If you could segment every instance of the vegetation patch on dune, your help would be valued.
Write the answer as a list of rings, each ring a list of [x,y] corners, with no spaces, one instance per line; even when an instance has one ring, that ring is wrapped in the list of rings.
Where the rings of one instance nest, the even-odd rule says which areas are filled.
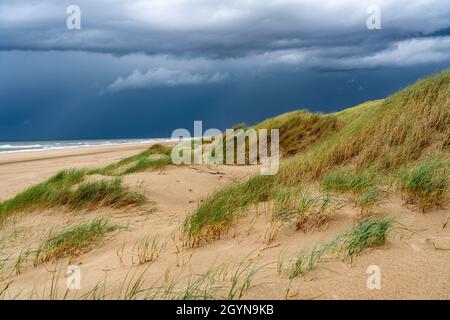
[[[300,186],[306,182],[314,183],[319,182],[326,191],[331,191],[355,193],[359,196],[357,203],[361,210],[360,218],[365,217],[384,195],[380,186],[390,182],[388,178],[395,177],[403,168],[423,159],[427,162],[431,155],[442,158],[440,165],[443,169],[438,173],[434,171],[435,166],[423,165],[405,175],[401,175],[400,189],[408,195],[408,199],[417,199],[420,207],[427,206],[431,203],[442,203],[448,190],[450,119],[449,95],[450,83],[450,69],[418,82],[383,100],[367,102],[355,107],[330,115],[312,114],[305,111],[291,112],[258,124],[256,128],[282,128],[286,135],[280,134],[280,144],[288,158],[284,160],[276,176],[253,178],[248,182],[230,186],[211,195],[186,219],[183,230],[189,239],[200,237],[210,233],[217,234],[226,229],[234,219],[247,209],[249,205],[273,199],[273,195],[280,189]],[[256,193],[252,186],[255,181],[263,182],[261,193]]]
[[[379,179],[375,173],[367,170],[363,171],[354,171],[348,168],[337,168],[332,170],[323,177],[321,181],[323,188],[327,191],[348,192],[361,193],[365,192],[377,184],[377,179]]]
[[[268,200],[273,180],[271,176],[253,176],[247,182],[230,185],[209,196],[202,202],[194,213],[186,218],[183,225],[183,228],[191,245],[196,245],[200,240],[204,239],[219,238],[222,232],[229,227],[231,223],[235,218],[243,213],[243,210],[254,204]]]
[[[343,124],[342,129],[310,147],[305,154],[299,154],[285,163],[280,172],[280,179],[284,182],[294,182],[303,180],[307,177],[312,178],[322,177],[330,171],[339,166],[350,165],[354,166],[356,170],[371,168],[380,172],[390,172],[398,170],[403,165],[421,158],[425,154],[444,155],[449,153],[450,119],[449,97],[450,81],[450,69],[416,83],[386,99],[367,103],[335,114]]]
[[[291,156],[303,151],[316,142],[337,132],[340,128],[341,124],[337,116],[333,115],[319,114],[311,113],[305,110],[300,110],[287,113],[271,119],[264,121],[256,126],[256,129],[279,129],[280,146],[281,152],[283,156]]]
[[[142,265],[146,263],[151,262],[157,259],[162,250],[165,246],[159,239],[157,235],[153,237],[147,237],[138,242],[136,248],[136,253],[138,260],[138,264]]]
[[[71,209],[90,209],[102,206],[119,207],[143,203],[145,200],[144,196],[129,190],[122,185],[122,181],[118,178],[111,180],[104,180],[89,182],[82,182],[87,170],[66,170],[57,174],[45,182],[33,186],[18,194],[14,197],[5,201],[0,204],[0,220],[5,219],[10,213],[28,211],[43,208],[50,208],[58,206],[65,206]]]
[[[117,178],[112,180],[104,180],[89,182],[85,182],[79,185],[75,190],[71,192],[65,204],[74,209],[87,208],[94,208],[102,206],[107,206],[116,208],[121,207],[138,204],[142,204],[145,200],[144,196],[138,193],[129,190],[122,185],[122,180]]]
[[[104,175],[117,176],[126,175],[131,173],[140,172],[150,169],[159,169],[172,163],[170,155],[172,148],[158,144],[157,144],[136,155],[124,159],[102,168],[91,171],[93,173]]]
[[[363,220],[372,216],[374,212],[374,208],[376,208],[381,202],[381,201],[387,197],[387,191],[383,190],[378,187],[373,187],[362,194],[355,200],[355,204],[359,207],[359,212],[357,218],[359,220]]]
[[[107,234],[120,228],[121,226],[110,224],[108,220],[102,218],[98,218],[93,220],[70,228],[61,232],[49,235],[48,239],[44,241],[38,249],[36,255],[34,262],[34,265],[38,265],[54,258],[55,259],[68,256],[76,256],[87,252]]]
[[[328,222],[339,207],[341,205],[328,195],[314,195],[310,192],[299,188],[290,186],[279,189],[273,196],[273,215],[274,219],[279,219],[286,223],[290,223],[294,225],[296,230],[300,230],[304,232],[310,231],[319,228]]]
[[[14,197],[5,201],[0,204],[0,220],[4,219],[6,215],[12,212],[17,212],[50,206],[55,206],[67,200],[67,196],[70,191],[71,187],[83,180],[85,174],[85,170],[66,170],[60,172],[46,181],[42,183],[33,186],[18,194]]]
[[[337,254],[337,256],[342,256],[352,261],[354,257],[362,253],[366,248],[377,247],[384,245],[387,239],[387,237],[393,226],[394,220],[388,218],[383,220],[368,220],[357,225],[328,242],[324,244],[314,247],[308,251],[300,251],[290,263],[289,270],[289,277],[294,278],[314,269],[319,262],[327,255]],[[279,268],[282,268],[282,263],[279,261]]]
[[[448,159],[444,160],[440,158],[426,160],[416,164],[403,167],[399,174],[398,183],[400,188],[405,194],[407,203],[412,204],[418,203],[419,208],[423,211],[425,211],[434,205],[441,206],[444,204],[447,195],[450,179],[450,160]]]
[[[157,144],[138,154],[102,168],[96,169],[73,169],[61,171],[46,181],[33,186],[18,194],[12,198],[0,203],[0,221],[3,221],[10,213],[28,211],[39,209],[50,208],[58,206],[65,206],[71,209],[83,209],[87,208],[91,209],[103,206],[107,206],[116,208],[131,205],[142,204],[145,200],[144,196],[136,192],[131,191],[122,185],[121,177],[111,180],[90,181],[82,182],[89,175],[97,174],[109,176],[120,176],[149,169],[161,168],[171,163],[170,153],[171,148]]]

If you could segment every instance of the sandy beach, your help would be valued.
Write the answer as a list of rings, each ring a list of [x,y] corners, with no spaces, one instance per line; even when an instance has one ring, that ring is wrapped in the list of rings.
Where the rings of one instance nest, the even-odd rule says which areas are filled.
[[[90,147],[56,150],[31,151],[8,153],[0,153],[0,200],[10,197],[23,190],[27,187],[45,180],[59,171],[69,168],[87,168],[104,166],[144,150],[155,143],[133,144],[109,146]]]

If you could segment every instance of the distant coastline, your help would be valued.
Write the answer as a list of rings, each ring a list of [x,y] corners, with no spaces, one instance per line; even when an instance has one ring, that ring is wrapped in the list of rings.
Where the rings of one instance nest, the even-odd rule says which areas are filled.
[[[86,140],[64,140],[42,141],[0,141],[0,153],[10,153],[36,151],[59,150],[81,148],[121,145],[154,143],[161,142],[168,142],[172,140],[169,138],[153,138],[151,139],[108,139]]]

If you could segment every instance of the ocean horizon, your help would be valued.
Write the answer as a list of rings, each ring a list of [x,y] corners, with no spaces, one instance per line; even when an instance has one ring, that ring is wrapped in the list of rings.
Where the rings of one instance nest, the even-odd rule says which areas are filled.
[[[171,141],[171,138],[141,138],[137,139],[100,139],[62,140],[47,140],[25,141],[0,141],[0,153],[10,153],[30,151],[37,151],[52,150],[65,149],[82,148],[103,146],[107,146],[146,143]]]

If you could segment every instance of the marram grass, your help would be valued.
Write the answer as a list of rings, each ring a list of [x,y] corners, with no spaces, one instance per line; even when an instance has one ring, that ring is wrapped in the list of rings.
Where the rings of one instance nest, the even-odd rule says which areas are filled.
[[[323,188],[327,191],[347,192],[356,193],[361,193],[366,192],[377,184],[377,180],[378,178],[376,174],[367,170],[358,171],[354,171],[348,168],[339,168],[332,170],[324,176],[321,182]]]
[[[120,226],[110,224],[108,220],[103,218],[98,218],[91,221],[71,227],[58,233],[51,233],[48,237],[41,245],[38,249],[34,261],[35,266],[53,259],[64,257],[70,257],[80,255],[88,251],[103,238],[104,235],[120,228]]]
[[[314,247],[310,250],[304,250],[298,253],[291,262],[289,272],[289,277],[294,278],[314,269],[316,266],[325,256],[335,254],[348,259],[352,261],[354,257],[362,253],[365,249],[375,247],[383,246],[386,242],[388,235],[393,228],[394,220],[390,218],[380,220],[367,220],[354,226],[349,230],[341,234],[324,244]]]
[[[33,186],[18,194],[12,198],[0,203],[0,221],[5,219],[10,214],[16,212],[32,211],[38,209],[44,209],[59,206],[65,206],[70,209],[76,210],[81,209],[91,209],[103,206],[107,206],[116,208],[130,205],[141,204],[145,201],[145,197],[138,193],[129,190],[122,185],[122,181],[118,178],[110,180],[105,180],[81,182],[86,171],[80,170],[70,170],[68,171],[63,171],[43,183]]]
[[[120,177],[110,180],[91,181],[83,182],[90,175],[97,174],[109,176],[119,176],[151,169],[162,168],[171,163],[170,153],[171,148],[157,144],[140,153],[100,169],[73,169],[61,171],[46,181],[32,186],[15,196],[0,203],[0,222],[13,213],[63,206],[74,210],[87,208],[92,209],[102,206],[119,207],[142,204],[145,200],[144,196],[136,192],[131,191],[122,185]]]
[[[201,239],[219,238],[222,231],[228,227],[234,219],[243,213],[243,211],[251,205],[268,200],[271,192],[273,180],[273,176],[258,176],[252,177],[246,182],[230,185],[209,196],[202,202],[194,213],[186,218],[183,225],[183,229],[192,245],[196,245]]]
[[[422,211],[425,211],[433,206],[433,205],[442,206],[446,199],[450,181],[450,160],[448,159],[435,158],[433,159],[425,160],[413,165],[404,166],[400,171],[398,177],[398,184],[401,191],[405,194],[407,203],[413,204],[417,203],[419,207]]]
[[[291,134],[281,135],[280,145],[285,157],[276,176],[260,178],[264,182],[260,195],[246,183],[229,186],[210,195],[185,221],[183,229],[188,239],[201,238],[211,234],[219,234],[223,231],[252,204],[268,201],[275,190],[285,187],[320,182],[325,190],[360,194],[361,209],[367,210],[377,202],[381,195],[378,188],[394,177],[404,168],[431,155],[443,158],[441,175],[435,176],[424,185],[420,182],[416,185],[415,179],[408,180],[407,176],[402,176],[399,189],[410,198],[416,198],[420,207],[425,207],[432,203],[441,203],[445,199],[448,188],[450,119],[450,68],[420,81],[383,100],[371,101],[331,115],[311,114],[305,111],[291,112],[258,124],[255,128],[281,128]],[[412,179],[417,172],[410,172]],[[302,142],[296,140],[303,138]],[[256,176],[252,181],[257,181]],[[292,136],[298,137],[292,140]]]
[[[91,173],[95,173],[103,175],[120,176],[143,171],[150,169],[159,169],[171,164],[171,158],[170,156],[172,148],[158,144],[157,144],[138,154],[121,160],[105,167],[91,171]]]

